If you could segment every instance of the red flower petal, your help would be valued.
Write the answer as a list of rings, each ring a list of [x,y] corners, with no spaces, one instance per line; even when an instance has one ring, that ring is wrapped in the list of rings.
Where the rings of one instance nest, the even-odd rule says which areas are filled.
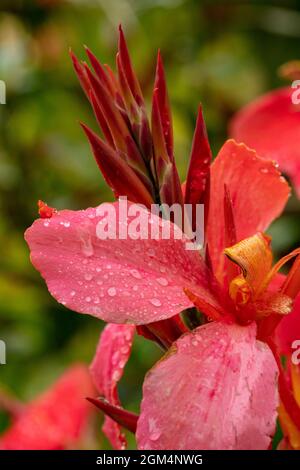
[[[106,399],[111,405],[120,406],[117,388],[117,384],[122,377],[124,368],[130,355],[135,327],[131,325],[118,325],[109,324],[105,328],[101,335],[95,356],[90,368],[94,383],[100,395]],[[103,430],[115,449],[124,449],[126,446],[126,440],[124,434],[122,433],[119,425],[109,417],[106,416]]]
[[[255,149],[260,156],[265,158],[277,160],[282,170],[286,172],[291,178],[294,184],[299,197],[300,197],[300,149],[299,144],[300,122],[300,106],[292,103],[292,94],[296,91],[290,87],[285,87],[262,96],[238,112],[232,121],[230,127],[230,135],[238,141],[243,142],[251,148]]]
[[[147,239],[136,240],[129,237],[122,239],[119,231],[126,226],[129,232],[131,224],[136,220],[136,214],[128,216],[127,224],[118,226],[120,203],[100,205],[97,209],[91,208],[84,211],[62,211],[54,214],[52,218],[46,221],[39,219],[26,231],[25,237],[30,247],[32,262],[46,280],[50,293],[60,302],[77,312],[90,314],[113,323],[125,323],[146,324],[169,318],[192,305],[182,290],[189,287],[197,296],[204,297],[207,303],[216,303],[213,295],[210,291],[206,268],[200,256],[186,249],[186,240],[178,227],[139,207],[131,205],[131,210],[135,207],[142,215],[144,223],[142,229],[144,236],[149,235]],[[114,214],[117,222],[116,239],[103,240],[97,237],[97,225],[106,227],[109,220],[114,226]],[[149,237],[154,227],[158,239]],[[167,231],[171,234],[168,240],[162,237]]]
[[[224,211],[224,184],[228,188],[232,202],[232,207],[235,224],[236,234],[238,241],[253,235],[257,232],[264,231],[275,218],[279,216],[285,205],[289,195],[289,186],[271,161],[264,160],[257,156],[255,152],[249,149],[243,144],[237,144],[234,140],[230,140],[225,143],[211,167],[211,181],[209,214],[207,230],[207,235],[211,259],[218,276],[222,278],[222,269],[224,261],[223,251],[226,246],[226,235],[224,231],[225,224]]]
[[[71,368],[45,393],[30,403],[25,410],[6,433],[0,439],[0,449],[11,450],[56,450],[74,447],[79,441],[86,427],[91,408],[85,399],[86,396],[91,394],[93,391],[88,371],[84,366],[79,365]]]
[[[255,326],[242,327],[214,322],[198,328],[192,333],[182,336],[166,356],[147,374],[144,384],[140,418],[137,427],[137,440],[139,449],[163,450],[170,449],[188,450],[209,449],[268,449],[275,428],[278,400],[276,384],[278,369],[270,348],[255,339]]]
[[[292,312],[282,319],[278,326],[276,330],[276,343],[278,344],[280,352],[289,356],[295,351],[292,347],[294,340],[300,340],[300,295],[298,295],[294,302],[294,304]]]

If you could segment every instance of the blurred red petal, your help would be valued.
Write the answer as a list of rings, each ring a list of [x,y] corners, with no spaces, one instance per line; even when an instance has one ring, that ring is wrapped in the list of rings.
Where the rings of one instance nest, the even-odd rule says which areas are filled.
[[[86,402],[85,397],[93,393],[93,389],[88,371],[86,367],[82,365],[74,366],[64,373],[60,379],[46,392],[26,406],[24,411],[5,434],[0,439],[0,449],[11,450],[55,450],[71,448],[77,445],[82,437],[87,425],[89,416],[91,411],[91,406]]]
[[[238,141],[243,142],[251,148],[255,149],[260,156],[266,158],[276,160],[279,164],[281,169],[290,176],[300,198],[300,148],[299,144],[300,126],[300,106],[292,103],[292,94],[296,91],[291,87],[286,87],[271,92],[262,96],[242,109],[236,114],[231,122],[229,131],[230,135]]]

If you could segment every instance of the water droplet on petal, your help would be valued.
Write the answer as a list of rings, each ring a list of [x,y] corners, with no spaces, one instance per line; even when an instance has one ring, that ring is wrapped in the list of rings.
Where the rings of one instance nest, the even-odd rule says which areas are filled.
[[[161,285],[163,286],[167,286],[168,284],[168,280],[166,278],[160,277],[161,278],[157,278],[157,282]]]
[[[93,275],[89,273],[86,273],[84,276],[85,280],[88,281],[89,281],[93,279]]]
[[[156,441],[160,438],[161,434],[162,433],[158,430],[150,434],[150,440],[155,441]]]
[[[94,250],[92,242],[91,235],[89,231],[89,227],[85,225],[85,227],[80,228],[78,232],[81,242],[81,249],[83,254],[88,257],[92,256],[94,254]]]
[[[107,292],[110,297],[114,297],[116,294],[117,293],[115,288],[114,287],[110,287],[112,288],[109,288]]]
[[[155,250],[153,248],[149,248],[147,252],[148,252],[148,255],[153,257],[154,255],[155,257]]]
[[[141,279],[142,276],[141,275],[139,271],[135,269],[131,269],[133,270],[130,270],[130,274],[135,278],[137,279]]]
[[[89,303],[90,301],[91,303],[91,296],[90,298],[89,296],[85,298],[85,301]]]
[[[158,307],[162,306],[161,305],[161,301],[159,299],[155,298],[151,299],[150,298],[150,303],[155,306]]]
[[[73,297],[74,297],[76,293],[73,289],[73,291],[71,291],[70,296]]]

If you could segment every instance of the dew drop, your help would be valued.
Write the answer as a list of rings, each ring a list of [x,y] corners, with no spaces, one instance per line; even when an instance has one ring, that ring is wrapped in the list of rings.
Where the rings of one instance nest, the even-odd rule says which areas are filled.
[[[156,441],[160,438],[161,434],[162,433],[158,430],[150,434],[150,440],[155,441]]]
[[[162,286],[167,286],[168,284],[168,280],[166,278],[160,277],[161,278],[157,278],[157,282]]]
[[[93,255],[94,254],[94,250],[93,246],[90,232],[88,231],[88,227],[86,227],[85,230],[81,230],[79,231],[79,235],[81,242],[81,250],[84,256],[89,257]]]
[[[91,281],[93,279],[93,275],[89,273],[86,273],[84,276],[85,280],[87,281]]]
[[[73,291],[71,291],[70,296],[73,297],[74,297],[76,293],[73,289]]]
[[[139,271],[135,269],[132,269],[130,272],[130,273],[133,277],[137,279],[141,279],[142,276],[141,275]]]
[[[155,306],[158,307],[162,306],[161,305],[161,301],[159,299],[155,298],[151,299],[150,298],[150,303]]]
[[[91,296],[90,298],[89,296],[85,298],[85,301],[89,303],[90,301],[91,303],[92,298],[91,300]]]
[[[114,353],[112,357],[112,364],[115,365],[118,363],[119,359],[119,351],[118,351],[114,352]]]
[[[155,250],[153,248],[149,248],[147,252],[148,252],[148,255],[153,257],[154,255],[155,257]]]
[[[117,293],[115,288],[114,287],[110,287],[112,288],[109,288],[107,292],[110,297],[114,297],[116,294]]]

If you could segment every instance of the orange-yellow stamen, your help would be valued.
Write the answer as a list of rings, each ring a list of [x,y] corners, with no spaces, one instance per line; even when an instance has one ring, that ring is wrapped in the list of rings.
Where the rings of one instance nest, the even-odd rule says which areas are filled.
[[[238,305],[244,305],[248,303],[251,298],[252,294],[251,288],[248,282],[241,276],[238,276],[232,280],[229,287],[229,293],[232,300]]]

